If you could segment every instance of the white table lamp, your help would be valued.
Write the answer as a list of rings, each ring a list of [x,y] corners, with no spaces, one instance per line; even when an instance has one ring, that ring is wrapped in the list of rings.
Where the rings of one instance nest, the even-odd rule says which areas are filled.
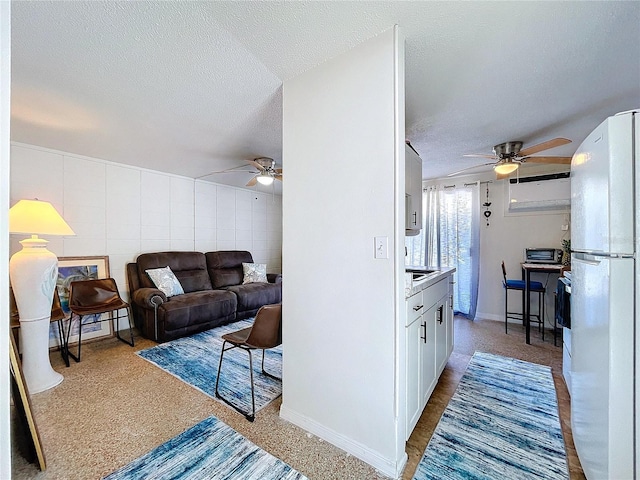
[[[11,257],[9,267],[10,278],[18,310],[21,330],[22,366],[25,379],[30,393],[35,394],[56,386],[63,380],[63,376],[51,367],[49,356],[49,335],[51,310],[58,271],[58,258],[46,248],[48,241],[38,238],[38,234],[47,235],[76,235],[70,227],[50,203],[37,200],[21,200],[9,209],[9,232],[19,234],[31,234],[31,238],[20,241],[22,249]]]

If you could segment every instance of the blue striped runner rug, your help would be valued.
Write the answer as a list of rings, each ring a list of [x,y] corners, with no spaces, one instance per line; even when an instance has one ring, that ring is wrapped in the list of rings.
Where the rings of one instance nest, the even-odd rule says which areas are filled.
[[[138,355],[209,396],[215,398],[215,386],[222,343],[221,335],[251,326],[254,319],[247,319],[199,333],[188,337],[184,337],[137,352]],[[219,386],[220,394],[245,411],[251,411],[251,397],[248,355],[246,351],[237,348],[225,352]],[[262,374],[261,368],[262,350],[253,351],[254,380],[257,411],[282,394],[281,382]],[[265,361],[265,370],[271,374],[281,378],[282,364],[282,346],[266,350]]]
[[[437,426],[414,475],[414,480],[438,479],[537,479],[553,480],[569,478],[563,438],[559,418],[555,388],[549,367],[491,354],[476,352],[443,414]]]
[[[258,447],[218,419],[211,416],[127,465],[104,478],[106,480],[226,480],[302,480],[307,478],[282,461]]]

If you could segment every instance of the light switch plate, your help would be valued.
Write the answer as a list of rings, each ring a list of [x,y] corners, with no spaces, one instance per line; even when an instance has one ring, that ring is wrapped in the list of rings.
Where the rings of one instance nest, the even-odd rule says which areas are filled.
[[[375,245],[374,258],[379,259],[388,259],[388,237],[384,236],[375,237]]]

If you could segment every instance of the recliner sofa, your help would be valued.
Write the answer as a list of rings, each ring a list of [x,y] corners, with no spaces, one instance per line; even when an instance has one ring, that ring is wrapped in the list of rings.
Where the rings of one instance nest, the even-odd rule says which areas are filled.
[[[252,254],[246,251],[187,252],[175,251],[141,254],[134,263],[127,264],[127,274],[132,307],[135,324],[142,335],[158,342],[163,342],[190,335],[239,320],[254,316],[260,306],[282,302],[281,274],[267,274],[268,283],[243,283],[243,263],[253,263]],[[166,267],[170,267],[184,290],[185,294],[168,297],[157,288],[145,270]]]

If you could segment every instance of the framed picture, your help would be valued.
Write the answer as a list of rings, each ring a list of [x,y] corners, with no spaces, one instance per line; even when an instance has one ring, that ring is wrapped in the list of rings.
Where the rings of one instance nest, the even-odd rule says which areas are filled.
[[[27,385],[24,377],[20,360],[18,354],[13,335],[10,333],[10,349],[9,353],[10,359],[10,368],[12,376],[12,383],[13,402],[16,408],[20,422],[30,433],[27,444],[29,453],[35,453],[35,459],[40,470],[44,471],[46,467],[46,461],[39,432],[36,423],[34,416]]]
[[[109,256],[85,256],[81,257],[58,257],[58,276],[56,286],[59,296],[62,309],[69,317],[71,313],[68,306],[69,298],[69,286],[72,281],[106,278],[110,277],[109,270]],[[83,341],[113,335],[111,321],[97,321],[101,315],[83,316]],[[49,335],[49,348],[55,348],[59,346],[57,322],[51,324]],[[69,337],[69,345],[76,345],[78,338],[78,318],[74,316]],[[70,320],[64,320],[64,329],[68,328]]]

